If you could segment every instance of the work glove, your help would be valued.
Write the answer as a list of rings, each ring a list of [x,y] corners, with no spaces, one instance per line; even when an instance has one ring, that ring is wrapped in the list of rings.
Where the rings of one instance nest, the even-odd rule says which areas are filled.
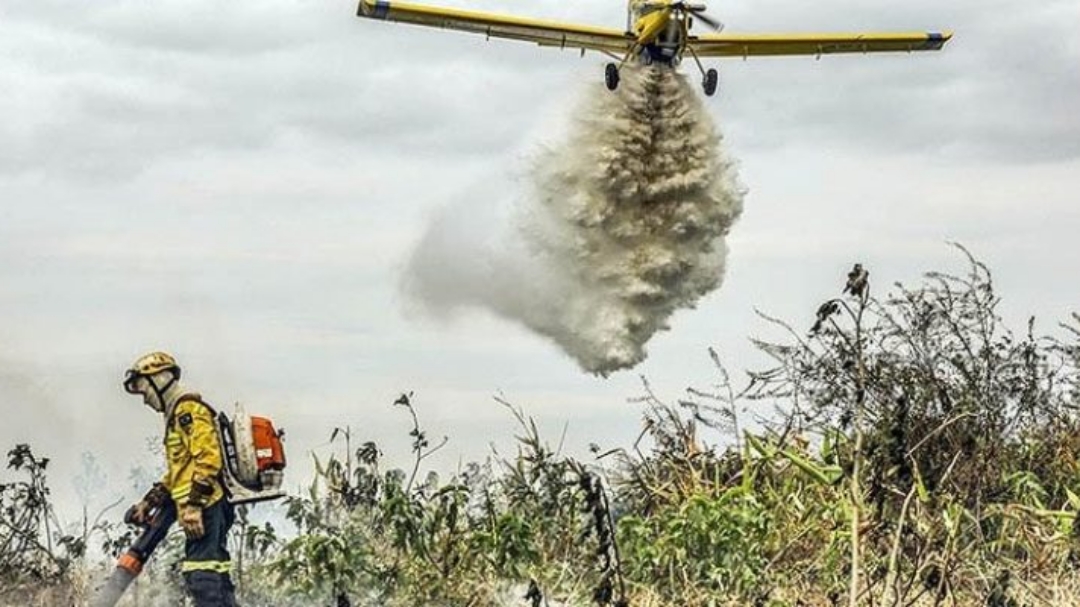
[[[180,524],[183,529],[188,540],[197,540],[205,535],[205,530],[203,520],[203,511],[201,507],[188,504],[181,508],[179,519]]]
[[[188,539],[193,540],[201,538],[205,533],[203,518],[203,508],[206,507],[214,491],[214,485],[209,480],[197,478],[192,481],[191,490],[187,502],[181,509],[179,515],[179,521]]]
[[[124,517],[126,523],[141,526],[149,525],[149,514],[155,509],[163,505],[171,498],[168,491],[162,483],[155,483],[153,486],[141,500],[129,508]]]

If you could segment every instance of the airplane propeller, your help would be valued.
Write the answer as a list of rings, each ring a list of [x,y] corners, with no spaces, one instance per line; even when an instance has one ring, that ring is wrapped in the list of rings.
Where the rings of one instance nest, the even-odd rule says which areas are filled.
[[[690,4],[682,1],[671,3],[672,10],[680,10],[687,14],[692,15],[700,21],[715,31],[723,30],[724,24],[718,20],[705,13],[706,7],[701,4]]]
[[[705,24],[713,30],[719,32],[724,28],[724,24],[718,20],[708,15],[702,11],[689,10],[688,12],[692,14],[701,22]]]

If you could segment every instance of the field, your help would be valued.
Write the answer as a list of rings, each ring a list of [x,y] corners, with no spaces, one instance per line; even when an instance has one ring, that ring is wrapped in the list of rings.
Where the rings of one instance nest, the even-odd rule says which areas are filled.
[[[929,272],[918,286],[898,286],[880,297],[857,266],[849,276],[843,297],[822,303],[811,331],[763,316],[789,335],[783,343],[757,343],[775,364],[735,381],[715,352],[716,376],[670,403],[642,385],[642,434],[634,444],[613,448],[596,446],[589,462],[567,457],[511,402],[502,403],[520,423],[517,454],[467,465],[448,479],[428,470],[425,459],[438,447],[423,430],[423,401],[406,393],[393,404],[412,420],[413,467],[386,470],[378,446],[346,428],[328,428],[339,455],[320,462],[305,494],[290,496],[282,525],[255,525],[242,516],[234,532],[235,576],[244,605],[520,605],[678,606],[985,605],[990,607],[1080,604],[1080,522],[1080,476],[1076,459],[1080,449],[1080,316],[1054,327],[1051,336],[1037,333],[1033,321],[1017,333],[1003,325],[990,271],[961,249],[960,273]],[[11,450],[0,491],[0,605],[62,605],[84,601],[114,555],[130,541],[130,531],[101,518],[74,531],[57,527],[48,489],[48,460],[21,444]],[[173,536],[129,596],[127,605],[176,604],[179,539]]]

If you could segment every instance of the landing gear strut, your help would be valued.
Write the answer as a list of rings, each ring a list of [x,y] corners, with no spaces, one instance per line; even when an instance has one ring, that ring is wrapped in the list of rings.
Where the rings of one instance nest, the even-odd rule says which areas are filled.
[[[718,88],[718,74],[716,69],[710,68],[704,73],[703,86],[704,92],[706,96],[713,96]]]
[[[607,63],[605,71],[605,83],[608,89],[609,90],[613,91],[617,89],[620,79],[618,67],[613,63]]]
[[[705,70],[699,58],[692,47],[687,47],[699,69],[703,75],[702,85],[706,96],[713,96],[716,92],[718,87],[719,79],[717,70],[713,68]]]

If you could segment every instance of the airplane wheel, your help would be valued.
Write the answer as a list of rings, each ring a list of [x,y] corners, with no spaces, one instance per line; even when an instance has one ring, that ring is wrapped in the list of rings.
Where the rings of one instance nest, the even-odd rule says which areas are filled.
[[[605,76],[605,83],[608,89],[612,91],[616,90],[618,86],[620,78],[618,68],[613,62],[606,65]]]
[[[718,87],[718,74],[716,69],[711,68],[706,72],[703,83],[703,86],[706,96],[710,96],[714,95]]]

